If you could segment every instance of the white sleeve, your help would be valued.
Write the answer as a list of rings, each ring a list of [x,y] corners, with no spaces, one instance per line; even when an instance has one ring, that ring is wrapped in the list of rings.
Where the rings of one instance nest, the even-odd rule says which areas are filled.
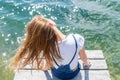
[[[78,34],[75,34],[75,37],[77,41],[78,47],[79,50],[83,48],[84,46],[84,37]]]

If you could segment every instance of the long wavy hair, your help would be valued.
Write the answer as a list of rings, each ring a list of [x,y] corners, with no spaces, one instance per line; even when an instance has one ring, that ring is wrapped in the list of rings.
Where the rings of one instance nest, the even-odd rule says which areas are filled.
[[[28,64],[32,64],[32,67],[34,63],[36,64],[38,69],[42,69],[43,63],[43,58],[46,63],[46,66],[52,67],[53,65],[53,58],[51,57],[54,57],[59,60],[61,59],[61,56],[59,51],[57,35],[56,36],[55,32],[51,26],[51,23],[45,18],[39,15],[38,15],[34,17],[33,18],[30,22],[29,22],[27,26],[26,35],[25,39],[21,45],[18,49],[15,55],[12,59],[11,62],[10,62],[13,67],[16,68],[20,67],[24,67]]]

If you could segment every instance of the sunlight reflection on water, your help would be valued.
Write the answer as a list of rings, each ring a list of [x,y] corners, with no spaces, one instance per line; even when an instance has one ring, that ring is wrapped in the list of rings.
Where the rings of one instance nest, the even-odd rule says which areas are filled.
[[[22,40],[22,36],[24,35],[27,22],[35,15],[42,15],[55,21],[56,22],[58,27],[63,33],[68,34],[74,32],[78,33],[84,36],[86,41],[85,45],[86,49],[99,49],[103,50],[105,57],[108,62],[108,65],[111,72],[111,74],[112,74],[116,73],[112,70],[115,66],[117,70],[120,66],[120,61],[119,57],[120,51],[120,35],[119,37],[120,29],[120,11],[119,7],[120,3],[118,0],[108,0],[104,1],[100,0],[93,1],[87,0],[61,0],[62,1],[56,0],[37,0],[39,1],[33,0],[24,0],[20,1],[16,0],[6,0],[4,1],[0,0],[0,15],[1,13],[0,20],[0,46],[1,50],[0,51],[2,57],[3,55],[5,61],[9,59],[15,52],[16,49]]]

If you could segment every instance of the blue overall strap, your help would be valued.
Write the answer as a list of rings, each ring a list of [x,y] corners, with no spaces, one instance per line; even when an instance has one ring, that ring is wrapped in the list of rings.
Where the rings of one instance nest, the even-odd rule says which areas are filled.
[[[52,55],[53,60],[58,67],[59,67],[59,65],[56,61]]]
[[[75,36],[73,34],[73,37],[75,41],[75,49],[76,49],[73,57],[69,63],[69,66],[75,57],[77,52],[78,45],[77,44],[77,42]]]
[[[73,36],[75,43],[75,47],[76,49],[74,55],[71,60],[68,64],[72,64],[71,63],[73,60],[77,52],[77,48],[78,48],[77,42],[75,36],[73,34]],[[56,61],[52,55],[52,57],[55,63],[58,67],[60,66]]]

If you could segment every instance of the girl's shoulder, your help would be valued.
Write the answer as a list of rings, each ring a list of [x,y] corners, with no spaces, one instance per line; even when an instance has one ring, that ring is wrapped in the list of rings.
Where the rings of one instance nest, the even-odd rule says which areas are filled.
[[[85,38],[81,35],[76,33],[76,34],[73,35],[78,38],[83,38],[83,39]]]
[[[77,41],[77,43],[79,47],[80,50],[83,46],[84,48],[84,41],[85,41],[83,36],[79,34],[74,34],[75,37]]]
[[[67,35],[66,36],[60,43],[72,42],[73,41],[72,37],[73,39],[73,35],[77,41],[77,43],[81,43],[84,44],[84,37],[79,34],[73,33],[71,33]]]
[[[84,37],[81,35],[77,33],[72,33],[70,34],[69,34],[65,37],[70,37],[74,35],[76,39],[80,39],[84,40]]]

